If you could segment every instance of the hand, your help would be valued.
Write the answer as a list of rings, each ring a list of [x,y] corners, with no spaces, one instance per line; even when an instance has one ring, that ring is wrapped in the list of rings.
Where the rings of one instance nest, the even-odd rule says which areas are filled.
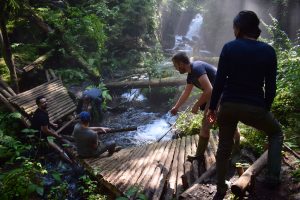
[[[207,118],[210,124],[211,123],[212,124],[216,122],[216,111],[214,110],[209,109],[207,113]]]
[[[173,107],[170,111],[170,112],[172,115],[176,115],[178,111],[179,110],[175,107]]]
[[[99,127],[99,132],[104,132],[105,133],[110,130],[112,129],[104,127]]]

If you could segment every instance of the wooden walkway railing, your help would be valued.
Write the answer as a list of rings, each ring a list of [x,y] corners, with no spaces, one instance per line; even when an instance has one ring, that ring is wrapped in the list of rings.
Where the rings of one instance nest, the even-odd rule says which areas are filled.
[[[193,163],[187,161],[187,155],[196,152],[197,143],[198,139],[198,135],[194,135],[173,140],[150,144],[145,146],[123,149],[109,157],[102,156],[98,158],[82,159],[82,163],[91,173],[96,174],[97,179],[108,188],[117,195],[122,195],[131,188],[135,187],[139,188],[140,192],[144,194],[150,199],[178,199],[180,194],[186,189],[199,177],[201,170],[200,170],[198,161],[193,161]],[[215,135],[211,137],[209,148],[211,149],[206,153],[206,167],[210,167],[215,160],[214,156],[215,154],[213,145],[217,142],[217,138]]]

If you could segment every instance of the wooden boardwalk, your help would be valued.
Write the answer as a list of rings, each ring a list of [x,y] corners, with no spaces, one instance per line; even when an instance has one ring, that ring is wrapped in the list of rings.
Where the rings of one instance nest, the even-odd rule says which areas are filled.
[[[84,166],[92,173],[96,175],[97,180],[103,184],[109,189],[117,195],[121,195],[133,187],[137,187],[141,193],[146,195],[150,199],[178,199],[180,194],[188,187],[199,177],[201,169],[197,161],[191,162],[187,161],[187,155],[195,153],[199,136],[197,135],[193,135],[169,141],[160,142],[138,147],[123,149],[109,157],[104,155],[99,158],[93,158],[81,160]],[[215,145],[217,142],[217,137],[215,134],[211,134],[212,136],[210,140],[209,147],[205,154],[205,169],[209,168],[215,161]]]

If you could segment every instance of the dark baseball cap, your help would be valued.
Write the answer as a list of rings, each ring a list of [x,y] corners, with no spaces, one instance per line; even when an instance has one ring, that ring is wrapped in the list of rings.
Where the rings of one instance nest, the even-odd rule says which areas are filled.
[[[84,111],[80,113],[79,116],[80,120],[83,122],[90,122],[91,116],[90,118],[90,114],[91,113]]]

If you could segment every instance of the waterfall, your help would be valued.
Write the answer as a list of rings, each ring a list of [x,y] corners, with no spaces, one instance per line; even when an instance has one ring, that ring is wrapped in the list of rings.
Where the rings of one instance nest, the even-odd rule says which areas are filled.
[[[195,52],[195,48],[197,48],[197,52],[195,53],[199,53],[199,52],[200,32],[202,23],[203,23],[203,19],[202,15],[198,13],[192,20],[189,25],[188,31],[187,32],[185,36],[177,35],[175,35],[175,42],[174,46],[172,50],[174,51],[178,51],[185,52],[190,56],[192,56]]]

